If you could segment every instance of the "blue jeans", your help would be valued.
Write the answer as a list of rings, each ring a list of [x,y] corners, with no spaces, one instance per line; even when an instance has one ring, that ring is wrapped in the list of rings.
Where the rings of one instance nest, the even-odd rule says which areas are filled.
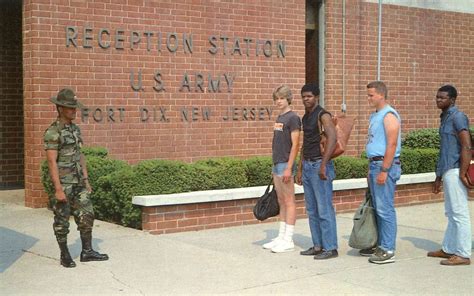
[[[320,247],[325,250],[334,250],[338,248],[337,239],[337,229],[335,211],[332,200],[333,192],[333,181],[335,177],[335,172],[333,162],[329,161],[326,167],[327,180],[321,180],[318,175],[322,161],[320,160],[314,162],[310,161],[303,161],[302,182],[303,182],[306,207],[313,244],[316,247]]]
[[[288,167],[288,162],[283,162],[285,163],[277,163],[273,165],[272,169],[272,173],[277,176],[282,177],[285,169]],[[296,174],[296,163],[294,163],[292,169],[292,176],[295,176]]]
[[[466,258],[470,258],[472,245],[471,234],[471,226],[468,202],[468,197],[466,188],[459,178],[459,168],[454,169],[450,169],[442,176],[445,202],[445,213],[448,218],[448,225],[445,234],[442,246],[443,251],[450,254],[454,254]]]
[[[396,182],[400,179],[401,173],[401,165],[399,160],[394,160],[392,165],[387,174],[387,178],[384,185],[377,184],[376,180],[382,168],[383,161],[370,161],[369,166],[368,184],[372,197],[373,205],[375,210],[378,233],[378,246],[386,251],[395,251],[397,228],[397,223],[396,214],[394,206],[394,198],[396,186]]]

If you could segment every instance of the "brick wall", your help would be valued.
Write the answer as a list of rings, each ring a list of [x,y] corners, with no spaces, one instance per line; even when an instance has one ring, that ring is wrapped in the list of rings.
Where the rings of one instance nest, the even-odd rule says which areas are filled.
[[[457,105],[474,121],[474,34],[474,18],[472,14],[423,9],[383,4],[382,52],[381,77],[388,85],[390,103],[401,113],[403,133],[413,129],[438,127],[439,123],[439,111],[436,107],[434,99],[437,90],[441,85],[449,83],[455,85],[459,92]],[[376,79],[377,65],[378,4],[369,3],[359,0],[346,0],[346,66],[347,104],[348,114],[357,117],[355,129],[351,137],[351,152],[358,153],[365,148],[368,123],[369,112],[366,97],[366,84]],[[327,108],[339,111],[342,99],[342,1],[326,1],[326,88]]]
[[[271,94],[274,87],[284,83],[297,90],[305,82],[305,44],[304,1],[190,1],[56,1],[24,0],[24,45],[26,140],[26,204],[33,207],[44,206],[46,199],[40,181],[38,167],[45,155],[42,149],[42,133],[56,116],[55,107],[47,100],[62,87],[71,86],[77,91],[77,95],[90,110],[87,123],[81,125],[86,144],[107,147],[114,157],[134,163],[140,160],[155,158],[179,159],[189,161],[215,156],[247,157],[253,155],[268,155],[270,151],[274,113],[269,119],[265,110],[260,121],[258,108],[273,106]],[[192,107],[208,107],[211,111],[210,121],[204,121],[200,110],[196,121],[182,121],[182,107],[190,111]],[[77,27],[77,48],[72,42],[66,47],[66,26]],[[138,84],[138,69],[142,71],[143,92],[131,89],[130,71],[134,70],[134,85]],[[214,93],[208,88],[208,73],[215,79],[220,74],[220,92]],[[115,49],[116,29],[124,30],[124,49]],[[159,93],[152,88],[157,85],[154,74],[159,70],[166,90]],[[102,28],[107,28],[110,35],[103,33],[104,44],[110,41],[110,48],[101,48],[97,41]],[[145,123],[140,120],[139,107],[147,107],[152,118]],[[91,27],[92,48],[84,47],[84,31]],[[186,48],[183,40],[184,34],[193,35],[193,53]],[[280,40],[286,43],[286,57],[279,57],[276,43]],[[180,85],[185,72],[189,74],[191,92],[186,87],[180,92]],[[232,92],[228,92],[224,72],[235,76]],[[196,73],[202,73],[204,81],[204,93],[195,85]],[[228,107],[238,107],[235,118],[224,119]],[[257,115],[248,114],[249,121],[244,119],[243,108],[257,108]],[[211,54],[208,49],[215,50],[207,38],[216,35],[217,54]],[[131,46],[133,31],[138,31],[142,42]],[[101,108],[103,120],[97,123],[93,117],[96,108]],[[242,55],[237,51],[231,52],[235,44],[235,38],[239,38]],[[161,121],[160,107],[164,107],[169,122]],[[113,122],[106,115],[108,107],[112,107],[115,113]],[[150,50],[148,52],[145,31],[150,31]],[[225,56],[222,38],[229,37]],[[124,120],[120,121],[119,107],[124,108]],[[248,57],[244,38],[250,38]],[[170,37],[168,47],[166,43],[170,33],[176,33],[179,38]],[[178,40],[177,52],[169,52],[173,48]],[[256,39],[260,42],[257,54]],[[157,120],[153,120],[155,107]],[[301,111],[301,103],[295,107]],[[97,112],[96,119],[102,117]]]
[[[56,116],[55,109],[47,99],[63,87],[71,85],[90,110],[86,123],[81,125],[87,145],[106,146],[113,156],[134,163],[144,159],[161,158],[191,161],[212,156],[229,156],[244,157],[270,154],[273,117],[253,120],[243,120],[242,108],[272,107],[271,92],[279,84],[286,83],[297,93],[305,79],[305,1],[200,1],[196,0],[176,1],[87,1],[23,0],[23,51],[25,122],[25,200],[27,206],[37,207],[45,205],[46,197],[40,184],[39,165],[44,156],[42,145],[42,133]],[[439,111],[434,106],[434,94],[442,83],[452,83],[459,88],[458,104],[473,118],[474,68],[473,39],[474,18],[469,14],[384,5],[382,77],[388,84],[391,103],[399,110],[403,119],[403,133],[414,128],[437,127]],[[369,111],[366,104],[365,85],[376,77],[377,20],[377,5],[358,0],[347,0],[346,73],[348,113],[356,118],[356,126],[351,138],[349,153],[355,155],[364,149]],[[340,109],[342,94],[342,1],[326,1],[326,39],[326,107],[333,112]],[[286,42],[286,58],[279,57],[274,47],[271,58],[264,55],[265,40]],[[184,107],[192,118],[192,107],[209,107],[212,115],[209,121],[203,120],[202,109],[197,110],[196,120],[182,121]],[[221,93],[209,92],[208,74],[221,77]],[[130,75],[132,70],[135,84],[141,68],[143,90],[135,91],[131,88]],[[69,25],[79,36],[66,47],[66,30]],[[179,91],[184,72],[189,74],[191,90]],[[183,34],[193,34],[193,52],[186,51]],[[232,92],[228,92],[223,73],[235,75]],[[228,107],[238,107],[236,119],[223,120]],[[115,49],[117,34],[118,28],[124,31],[123,49]],[[218,54],[211,54],[208,37],[216,35]],[[243,55],[230,53],[236,37],[240,40]],[[140,120],[140,107],[146,107],[151,117],[146,123]],[[155,78],[164,80],[166,91],[154,91]],[[203,73],[204,93],[196,85],[196,73]],[[297,94],[294,107],[302,115],[303,108]],[[160,107],[165,108],[168,121],[161,121]],[[248,57],[244,38],[252,38]],[[227,35],[227,54],[223,55],[223,39]],[[256,55],[255,39],[264,43]],[[176,33],[178,38],[166,43],[170,33]],[[120,120],[120,108],[124,108],[125,118]],[[151,40],[149,51],[146,46],[147,35]],[[177,52],[169,52],[174,46],[177,39]],[[100,35],[105,41],[101,47],[98,41]],[[109,118],[108,112],[113,112],[115,122]],[[142,41],[136,43],[135,30]],[[155,77],[156,71],[160,71],[161,77]]]
[[[23,120],[22,51],[21,28],[21,1],[0,1],[0,63],[0,189],[5,188],[20,187],[24,184],[23,163]]]
[[[175,205],[156,207],[142,207],[142,229],[153,234],[159,234],[188,231],[227,227],[260,223],[253,215],[253,207],[256,203],[256,199],[245,199],[232,201],[216,202],[182,205]],[[422,203],[443,201],[443,194],[436,195],[431,193],[432,183],[426,183],[424,184],[402,185],[397,187],[395,202],[397,206],[418,204]],[[347,190],[334,192],[333,202],[338,213],[352,211],[356,209],[365,197],[365,189],[359,189],[355,190]],[[303,195],[296,195],[297,219],[306,218],[305,204]],[[278,218],[271,218],[264,222],[275,222]]]

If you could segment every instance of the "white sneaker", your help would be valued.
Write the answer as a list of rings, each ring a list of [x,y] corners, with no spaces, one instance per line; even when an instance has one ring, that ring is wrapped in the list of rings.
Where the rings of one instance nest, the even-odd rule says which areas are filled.
[[[263,245],[263,248],[266,249],[271,249],[277,245],[282,238],[278,237],[277,237],[273,239],[269,242]]]
[[[294,243],[291,239],[291,241],[288,241],[283,239],[279,241],[279,243],[274,246],[271,250],[272,252],[276,253],[280,253],[294,251]]]

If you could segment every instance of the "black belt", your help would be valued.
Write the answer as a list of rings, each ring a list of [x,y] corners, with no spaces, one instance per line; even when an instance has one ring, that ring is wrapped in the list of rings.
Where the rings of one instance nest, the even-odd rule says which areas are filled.
[[[382,161],[384,160],[384,156],[376,156],[368,159],[370,160],[368,161]],[[395,157],[394,160],[395,162],[395,160],[399,160],[399,157]]]
[[[317,157],[313,158],[302,158],[306,161],[315,162],[322,159],[322,157]]]

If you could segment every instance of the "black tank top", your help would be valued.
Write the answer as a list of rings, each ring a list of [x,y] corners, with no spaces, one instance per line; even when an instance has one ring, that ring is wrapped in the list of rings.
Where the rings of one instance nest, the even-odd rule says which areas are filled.
[[[303,129],[304,134],[303,143],[303,159],[315,159],[321,157],[320,144],[319,123],[319,119],[324,113],[331,114],[328,112],[319,105],[310,113],[305,113],[302,119]]]

